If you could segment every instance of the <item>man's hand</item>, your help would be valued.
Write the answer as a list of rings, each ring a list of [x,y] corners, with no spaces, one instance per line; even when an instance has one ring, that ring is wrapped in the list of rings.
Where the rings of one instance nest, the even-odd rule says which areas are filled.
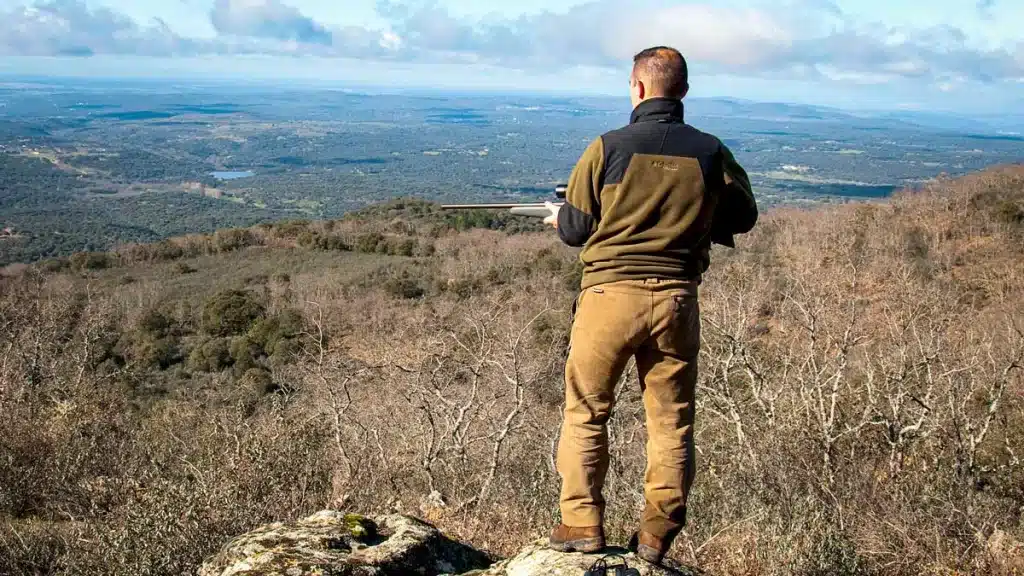
[[[560,205],[556,205],[549,201],[545,201],[545,206],[552,214],[544,219],[544,223],[550,225],[557,230],[558,228],[558,217],[561,206]]]

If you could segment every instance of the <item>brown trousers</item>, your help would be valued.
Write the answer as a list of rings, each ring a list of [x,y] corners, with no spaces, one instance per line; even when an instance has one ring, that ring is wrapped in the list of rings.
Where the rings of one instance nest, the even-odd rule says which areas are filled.
[[[685,524],[686,502],[695,471],[693,440],[694,404],[700,336],[700,327],[697,283],[651,279],[609,283],[587,289],[579,296],[565,373],[566,403],[556,466],[563,480],[560,505],[563,524],[575,527],[602,526],[605,506],[602,490],[609,463],[607,423],[614,404],[614,390],[631,356],[635,357],[643,396],[648,436],[645,481],[646,504],[640,528],[658,538],[673,538]]]

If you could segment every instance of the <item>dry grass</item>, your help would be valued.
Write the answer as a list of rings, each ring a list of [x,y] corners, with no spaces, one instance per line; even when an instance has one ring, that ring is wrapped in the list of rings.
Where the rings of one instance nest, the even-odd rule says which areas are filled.
[[[410,258],[298,249],[298,235],[313,228],[350,239],[384,228],[373,219],[254,232],[256,248],[217,250],[208,238],[175,241],[191,248],[168,263],[141,248],[123,251],[115,268],[47,273],[20,269],[0,281],[0,574],[178,574],[188,572],[230,537],[266,521],[296,517],[329,506],[367,512],[397,510],[429,518],[454,535],[503,555],[544,534],[558,515],[553,455],[561,408],[561,374],[577,265],[551,235],[481,231],[419,234],[415,219],[398,223],[401,234],[431,249]],[[698,412],[698,478],[691,502],[691,524],[673,553],[716,574],[1011,574],[1005,538],[1022,539],[1024,423],[1024,170],[1012,167],[935,185],[884,204],[772,213],[735,251],[719,251],[703,287],[704,341]],[[608,530],[618,540],[633,530],[642,506],[643,412],[633,371],[623,380],[611,432],[614,460],[608,483]],[[189,368],[188,356],[210,340],[201,321],[206,300],[224,289],[248,289],[271,321],[298,310],[305,320],[301,330],[271,337],[255,330],[232,337],[223,369],[212,374]],[[268,349],[282,339],[292,344],[276,355]]]

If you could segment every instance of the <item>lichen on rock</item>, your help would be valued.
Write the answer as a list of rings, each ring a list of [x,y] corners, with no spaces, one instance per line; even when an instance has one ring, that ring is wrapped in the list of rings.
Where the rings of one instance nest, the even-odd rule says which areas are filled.
[[[199,576],[384,576],[411,575],[434,576],[445,573],[460,573],[489,566],[490,560],[487,555],[446,538],[434,527],[413,518],[394,515],[374,519],[332,511],[324,511],[297,522],[271,524],[234,539],[222,550],[203,565]]]

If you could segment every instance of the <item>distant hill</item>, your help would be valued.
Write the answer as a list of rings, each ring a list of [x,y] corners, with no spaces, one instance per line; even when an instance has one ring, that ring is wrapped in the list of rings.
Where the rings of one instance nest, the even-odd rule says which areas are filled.
[[[761,102],[741,99],[719,98],[696,98],[687,101],[690,110],[699,116],[725,116],[738,117],[762,120],[794,120],[799,121],[856,119],[856,115],[834,108],[818,106],[784,103]]]
[[[905,111],[899,112],[878,113],[874,117],[896,120],[947,131],[971,134],[1020,136],[1024,129],[1024,116],[1011,114],[996,116],[979,115],[971,116],[943,113],[936,113],[921,111]]]
[[[1024,116],[1011,114],[992,115],[978,114],[960,114],[949,112],[935,112],[924,110],[845,110],[832,107],[785,103],[777,103],[725,98],[695,98],[688,101],[690,110],[701,116],[728,116],[755,119],[783,121],[845,121],[857,124],[874,123],[878,127],[887,126],[891,129],[902,127],[919,127],[960,134],[997,135],[1018,135],[1024,131]]]

